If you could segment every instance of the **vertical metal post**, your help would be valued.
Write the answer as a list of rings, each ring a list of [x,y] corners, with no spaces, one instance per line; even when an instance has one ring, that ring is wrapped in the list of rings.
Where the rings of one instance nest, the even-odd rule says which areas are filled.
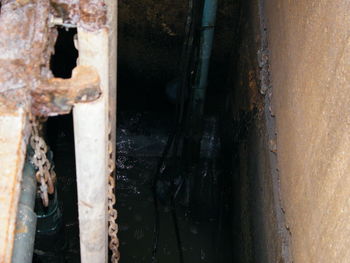
[[[78,27],[79,55],[79,64],[82,65],[94,66],[100,76],[100,80],[102,95],[97,101],[86,104],[77,104],[74,108],[74,126],[77,180],[80,238],[81,262],[85,263],[90,262],[107,262],[108,248],[107,243],[108,239],[107,222],[107,137],[108,125],[107,121],[108,115],[108,31],[105,27],[97,32],[90,32]]]
[[[216,18],[217,8],[217,0],[205,0],[204,4],[202,21],[201,44],[199,58],[199,68],[198,68],[196,80],[194,88],[194,106],[198,107],[197,112],[198,110],[201,117],[203,113],[204,102],[206,93],[209,67],[212,50],[214,35],[214,31]]]
[[[102,96],[96,101],[84,104],[77,104],[74,108],[73,112],[74,116],[74,126],[76,161],[78,196],[78,203],[80,235],[81,262],[85,263],[94,262],[108,262],[108,230],[107,197],[108,178],[107,165],[109,157],[108,148],[109,118],[112,117],[112,134],[115,133],[115,120],[116,86],[115,82],[116,78],[116,1],[105,1],[107,8],[107,12],[106,17],[100,17],[107,20],[105,24],[94,29],[94,25],[90,28],[85,28],[82,22],[78,26],[78,33],[79,65],[85,65],[94,67],[99,74]],[[96,2],[83,1],[94,7]],[[112,140],[116,137],[113,135]]]
[[[196,73],[195,82],[193,88],[193,95],[191,111],[191,118],[189,134],[189,155],[193,159],[191,163],[199,158],[200,144],[202,136],[202,121],[205,101],[208,77],[208,74],[213,43],[215,22],[217,10],[217,0],[205,0],[204,3],[201,30],[199,60],[198,67]]]

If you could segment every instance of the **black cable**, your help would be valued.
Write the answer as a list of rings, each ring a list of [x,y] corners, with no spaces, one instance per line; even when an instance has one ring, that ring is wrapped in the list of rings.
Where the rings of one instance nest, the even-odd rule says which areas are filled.
[[[152,258],[152,263],[156,263],[157,261],[156,257],[160,231],[159,230],[159,224],[160,226],[158,203],[155,189],[153,189],[153,199],[154,205],[155,217],[153,237],[153,241]]]
[[[152,186],[152,190],[154,206],[154,214],[155,220],[154,224],[153,239],[152,260],[152,263],[156,263],[157,261],[156,257],[158,245],[160,230],[159,208],[158,206],[157,191],[156,189],[158,180],[164,166],[165,160],[172,145],[176,133],[176,129],[172,134],[169,135],[168,140],[166,144],[161,157],[158,163],[157,169],[153,180]]]
[[[171,211],[174,228],[175,234],[176,236],[177,246],[179,257],[179,263],[184,263],[181,238],[178,225],[178,221],[176,211],[176,204],[175,202],[176,194],[179,190],[179,188],[175,189],[175,176],[174,176],[170,179],[172,179],[171,184],[171,194],[172,192],[170,199]],[[176,175],[178,175],[182,172],[180,171],[181,163],[179,163],[178,154],[178,146],[181,134],[181,131],[178,131],[177,137],[176,135],[174,139],[173,152],[173,158],[175,158],[176,166]]]
[[[172,198],[171,201],[171,206],[172,216],[174,227],[177,243],[178,252],[179,256],[179,261],[180,263],[184,263],[183,251],[182,250],[182,244],[179,229],[178,225],[178,221],[176,211],[176,204],[174,198]]]
[[[182,128],[184,124],[185,118],[184,118],[186,111],[186,97],[188,96],[187,92],[189,89],[192,69],[194,64],[193,59],[195,51],[194,44],[196,36],[196,17],[196,10],[193,3],[197,3],[197,1],[189,0],[189,8],[186,21],[185,32],[185,36],[180,63],[180,68],[181,82],[176,94],[177,100],[176,105],[174,126],[173,131],[169,136],[161,157],[158,162],[157,169],[154,176],[152,187],[154,206],[154,218],[155,216],[153,236],[152,263],[157,263],[157,253],[160,231],[160,222],[159,205],[157,195],[157,183],[165,168],[165,163],[171,148],[173,147],[172,155],[178,163],[178,144],[180,143],[183,136],[183,132]],[[175,179],[173,176],[171,186],[171,190],[172,194],[170,199],[173,223],[176,237],[180,263],[184,262],[181,239],[178,224],[175,200],[178,193],[183,183],[183,179],[175,190]],[[177,171],[181,166],[182,165],[177,165]]]

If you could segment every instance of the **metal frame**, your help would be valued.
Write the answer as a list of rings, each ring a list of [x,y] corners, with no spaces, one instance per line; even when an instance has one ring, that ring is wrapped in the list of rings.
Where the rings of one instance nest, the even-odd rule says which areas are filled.
[[[15,233],[21,230],[15,228],[26,148],[30,134],[30,115],[49,116],[68,113],[74,104],[98,100],[89,104],[78,104],[74,110],[75,133],[76,143],[77,165],[78,195],[82,262],[108,262],[107,199],[107,149],[108,133],[111,129],[112,140],[115,143],[116,77],[116,22],[117,2],[112,0],[99,1],[89,0],[74,1],[70,0],[52,0],[57,4],[55,13],[47,0],[27,1],[8,0],[1,5],[0,26],[0,209],[0,263],[11,263]],[[72,79],[54,79],[49,69],[49,60],[57,35],[53,21],[59,21],[52,18],[58,14],[59,8],[68,8],[61,11],[69,16],[69,25],[77,25],[78,29],[79,66],[74,70]],[[110,128],[108,124],[108,118],[112,119]]]

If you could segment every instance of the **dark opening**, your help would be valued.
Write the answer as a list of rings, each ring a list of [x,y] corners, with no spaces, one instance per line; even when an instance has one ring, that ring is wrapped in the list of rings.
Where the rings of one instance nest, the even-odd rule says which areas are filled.
[[[228,107],[232,106],[228,98],[232,90],[232,73],[235,62],[239,39],[237,35],[240,12],[240,4],[219,1],[214,43],[208,79],[208,86],[202,122],[198,123],[198,129],[203,133],[200,148],[192,147],[193,143],[187,129],[188,123],[180,126],[182,137],[169,149],[180,148],[175,156],[171,153],[166,157],[158,175],[158,181],[154,183],[158,165],[168,141],[174,130],[174,121],[177,115],[176,94],[175,86],[181,82],[183,63],[183,44],[186,39],[187,2],[177,3],[164,3],[164,8],[173,8],[166,11],[163,18],[144,20],[135,13],[128,13],[130,24],[122,11],[132,10],[136,12],[137,4],[123,2],[119,7],[119,44],[118,106],[117,177],[118,185],[117,196],[120,248],[123,262],[244,262],[241,225],[241,206],[238,150],[240,141],[244,135],[245,122],[249,114],[242,113],[244,121],[233,122],[233,114]],[[201,33],[200,22],[202,7],[199,0],[192,10],[197,16],[192,17],[195,24],[193,46],[189,76],[189,90],[194,84],[194,73],[198,67],[199,37]],[[163,19],[168,23],[169,30],[174,30],[174,35],[164,30]],[[191,103],[186,100],[185,111],[189,112],[188,108]],[[155,183],[156,201],[151,190]],[[156,246],[156,261],[151,259]],[[159,232],[153,230],[156,223],[159,227]],[[159,235],[157,243],[153,237]],[[185,118],[193,119],[186,114]]]
[[[253,255],[253,250],[259,246],[258,241],[252,239],[252,224],[260,221],[252,217],[251,212],[255,203],[251,204],[254,194],[250,195],[250,188],[254,189],[256,165],[248,163],[249,158],[250,136],[255,132],[253,128],[259,112],[259,100],[254,100],[255,88],[249,89],[257,78],[257,61],[258,37],[255,33],[257,17],[254,7],[243,1],[228,1],[219,1],[203,116],[199,122],[195,122],[190,109],[195,108],[190,102],[191,92],[184,94],[180,89],[185,86],[190,90],[195,83],[196,70],[199,66],[200,35],[204,29],[200,27],[202,4],[197,1],[188,1],[193,4],[191,13],[187,1],[141,2],[119,1],[118,63],[117,140],[117,201],[121,262],[211,262],[215,263],[238,262],[263,262]],[[73,131],[72,114],[48,119],[47,137],[54,155],[58,181],[58,199],[62,214],[62,222],[58,222],[61,243],[52,245],[51,249],[41,249],[37,242],[34,262],[80,262]],[[73,44],[74,30],[60,29],[52,64],[52,71],[56,77],[69,78],[76,63],[78,53]],[[192,14],[192,50],[184,57],[184,43],[188,36],[185,30],[189,12]],[[175,125],[181,106],[187,114],[183,114],[185,121],[180,125]],[[181,134],[172,143],[168,144],[174,134]],[[168,146],[170,154],[163,158],[164,151]],[[185,101],[182,106],[179,100],[182,95]],[[187,61],[188,71],[182,61]]]

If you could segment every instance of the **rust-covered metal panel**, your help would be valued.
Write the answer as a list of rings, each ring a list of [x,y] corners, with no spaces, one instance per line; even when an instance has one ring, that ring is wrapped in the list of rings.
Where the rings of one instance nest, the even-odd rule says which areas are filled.
[[[88,102],[97,99],[101,93],[99,86],[100,82],[98,73],[91,67],[85,66],[77,66],[72,73],[72,78],[68,79],[55,78],[51,78],[41,82],[41,85],[36,89],[31,90],[30,93],[32,97],[32,110],[35,115],[43,115],[47,116],[61,114],[66,114],[70,112],[74,104],[78,102]]]
[[[51,18],[58,14],[57,7],[51,6],[49,1],[43,0],[33,1],[29,0],[25,1],[20,1],[11,0],[2,2],[0,21],[0,99],[3,98],[8,105],[10,97],[15,105],[22,104],[33,105],[33,110],[36,115],[54,115],[68,113],[75,102],[91,101],[99,97],[98,81],[98,74],[91,69],[84,69],[80,68],[73,71],[73,80],[67,80],[53,78],[49,65],[50,58],[54,51],[54,46],[57,35],[57,30],[49,23]],[[82,20],[82,24],[87,25],[95,23],[86,18],[89,21]],[[82,8],[87,8],[85,1],[81,1]],[[90,7],[94,10],[94,5],[91,3]],[[77,14],[72,18],[76,19]],[[82,15],[83,19],[87,15]]]
[[[16,215],[20,189],[21,176],[25,153],[27,139],[29,135],[28,114],[30,110],[31,101],[28,90],[37,87],[40,83],[42,78],[52,77],[49,71],[49,61],[56,35],[55,30],[47,28],[47,23],[50,6],[48,1],[41,0],[35,1],[20,1],[8,0],[2,2],[0,20],[0,140],[0,245],[0,263],[11,262],[14,237]]]
[[[69,113],[74,103],[91,101],[97,99],[101,93],[99,86],[100,82],[99,75],[94,68],[86,66],[79,66],[74,69],[71,79],[64,79],[54,78],[50,70],[50,58],[54,51],[54,46],[57,35],[57,30],[52,22],[53,18],[59,16],[61,20],[66,10],[61,6],[64,1],[56,1],[61,5],[55,5],[54,1],[40,0],[3,0],[1,4],[0,23],[0,212],[0,263],[10,262],[14,238],[15,224],[22,170],[24,160],[27,141],[30,135],[29,121],[31,114],[47,116]],[[99,21],[93,21],[88,15],[92,15],[94,5],[103,4],[103,1],[81,1],[78,7],[78,1],[71,0],[68,6],[69,10],[68,17],[70,23],[79,23],[79,15],[83,13],[81,23],[91,27],[103,22],[104,12],[97,16]],[[91,7],[90,11],[85,10]]]

